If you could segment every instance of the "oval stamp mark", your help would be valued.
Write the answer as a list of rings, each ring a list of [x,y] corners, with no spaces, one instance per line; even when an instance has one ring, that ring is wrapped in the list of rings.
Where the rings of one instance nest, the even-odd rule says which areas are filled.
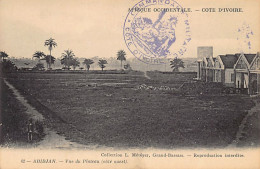
[[[190,24],[188,18],[188,12],[191,12],[189,8],[184,8],[179,5],[176,1],[172,0],[142,0],[133,7],[128,10],[129,12],[125,20],[123,34],[126,45],[131,52],[136,58],[145,63],[152,64],[165,64],[169,59],[182,56],[186,52],[188,43],[190,42],[191,38]]]

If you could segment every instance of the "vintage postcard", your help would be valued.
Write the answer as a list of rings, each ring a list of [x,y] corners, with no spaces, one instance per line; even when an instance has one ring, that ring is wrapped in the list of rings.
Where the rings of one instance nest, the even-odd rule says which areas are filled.
[[[109,168],[148,169],[152,168],[179,169],[183,168],[212,169],[260,169],[260,163],[260,10],[260,0],[78,0],[0,0],[0,146],[0,169],[35,168],[89,168],[104,169]]]

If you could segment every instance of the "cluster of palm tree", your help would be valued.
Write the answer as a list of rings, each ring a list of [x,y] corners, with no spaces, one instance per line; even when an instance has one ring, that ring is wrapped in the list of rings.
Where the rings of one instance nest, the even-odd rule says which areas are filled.
[[[50,53],[49,55],[44,54],[42,51],[36,51],[33,55],[33,57],[38,59],[38,63],[36,66],[36,67],[40,67],[42,69],[43,64],[39,61],[44,60],[45,60],[47,64],[47,69],[51,69],[51,65],[54,64],[55,60],[55,59],[51,54],[52,50],[57,46],[57,44],[53,38],[52,38],[45,40],[44,46],[47,46]],[[75,55],[73,51],[69,49],[63,52],[61,56],[62,57],[61,62],[62,65],[64,65],[64,69],[69,70],[71,66],[72,66],[74,70],[78,67],[80,66],[80,62],[75,58]],[[126,54],[124,50],[119,50],[117,53],[117,60],[120,60],[121,62],[121,70],[122,68],[122,62],[126,60]],[[106,60],[102,59],[101,58],[98,62],[98,64],[102,71],[107,66],[105,65],[109,63]],[[89,70],[91,66],[94,62],[92,59],[85,59],[83,63],[85,66],[86,64],[86,68],[89,72]]]
[[[75,71],[76,67],[79,67],[80,66],[80,62],[75,58],[74,59],[75,53],[74,55],[73,51],[68,49],[69,50],[65,50],[63,54],[62,52],[62,55],[61,64],[65,66],[64,69],[70,70],[70,66],[72,66]]]
[[[85,59],[83,62],[84,65],[86,65],[86,69],[89,71],[91,64],[92,64],[95,62],[91,59]],[[106,64],[108,64],[107,60],[101,59],[98,61],[98,64],[102,71],[103,71],[103,70],[106,66]]]
[[[39,60],[38,65],[37,63],[36,67],[40,67],[42,68],[43,63],[40,63],[41,60],[45,60],[47,64],[47,69],[51,69],[51,65],[54,64],[55,60],[55,58],[51,55],[52,50],[57,46],[57,44],[53,38],[52,38],[45,40],[44,46],[47,46],[50,53],[49,55],[47,55],[40,51],[36,51],[33,55],[34,58],[38,58]],[[75,57],[74,59],[75,53],[74,55],[73,51],[68,49],[69,50],[65,50],[62,54],[61,64],[64,65],[64,69],[70,69],[70,66],[72,66],[74,70],[80,65],[80,63]]]
[[[55,39],[51,38],[49,39],[47,39],[44,44],[44,46],[47,46],[50,53],[49,55],[47,55],[40,51],[36,51],[33,55],[34,58],[38,58],[39,61],[37,65],[36,64],[36,68],[38,65],[38,67],[40,66],[41,68],[42,63],[41,65],[40,60],[45,60],[47,64],[47,69],[51,69],[51,65],[54,64],[55,60],[55,58],[51,55],[51,53],[53,49],[53,48],[57,46],[57,42],[56,44]]]
[[[126,54],[124,50],[119,50],[117,53],[117,60],[120,60],[121,62],[121,70],[122,68],[122,62],[126,60]],[[101,58],[98,62],[99,67],[103,70],[106,66],[107,63],[108,65],[108,62],[106,60],[102,59]],[[84,64],[85,64],[88,71],[89,71],[91,64],[92,64],[95,62],[91,59],[85,59],[83,63]],[[126,64],[124,68],[128,67],[126,68],[129,68],[130,65],[128,63],[126,67]]]

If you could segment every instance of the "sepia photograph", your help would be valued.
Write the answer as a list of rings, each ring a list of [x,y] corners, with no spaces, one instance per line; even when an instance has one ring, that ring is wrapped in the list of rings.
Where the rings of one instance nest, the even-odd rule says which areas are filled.
[[[0,0],[0,168],[6,169],[25,168],[185,168],[248,168],[252,169],[260,168],[260,6],[260,0],[195,0],[62,0]]]

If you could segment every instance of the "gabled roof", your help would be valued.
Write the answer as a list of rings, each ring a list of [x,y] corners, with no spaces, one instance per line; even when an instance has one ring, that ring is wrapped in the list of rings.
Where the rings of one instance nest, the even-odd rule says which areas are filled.
[[[209,60],[212,65],[212,67],[214,67],[216,58],[210,57]]]
[[[217,64],[215,63],[218,62],[219,62],[219,64],[221,67],[221,69],[224,69],[224,65],[222,61],[221,57],[225,55],[218,55],[215,60],[214,66],[215,68]]]
[[[206,68],[208,66],[208,62],[209,58],[205,57],[203,59],[203,63],[204,61]]]
[[[260,56],[259,51],[256,56],[257,57],[254,57],[250,65],[250,69],[252,69],[254,65],[258,66],[258,65],[257,61],[258,63],[260,59]],[[259,69],[260,67],[256,67],[256,69]]]
[[[256,54],[244,54],[244,55],[246,58],[249,64],[251,64],[254,59],[256,56]]]
[[[210,58],[204,57],[203,60],[207,63],[209,59]]]
[[[236,68],[238,63],[240,62],[238,61],[242,59],[245,63],[247,67],[247,69],[250,69],[250,66],[251,64],[257,56],[257,54],[244,54],[242,53],[239,57],[235,65],[234,64],[234,68]]]
[[[233,55],[235,54],[228,54],[226,55],[219,55],[222,62],[225,68],[233,68],[237,61],[239,57],[239,55],[237,54]]]

